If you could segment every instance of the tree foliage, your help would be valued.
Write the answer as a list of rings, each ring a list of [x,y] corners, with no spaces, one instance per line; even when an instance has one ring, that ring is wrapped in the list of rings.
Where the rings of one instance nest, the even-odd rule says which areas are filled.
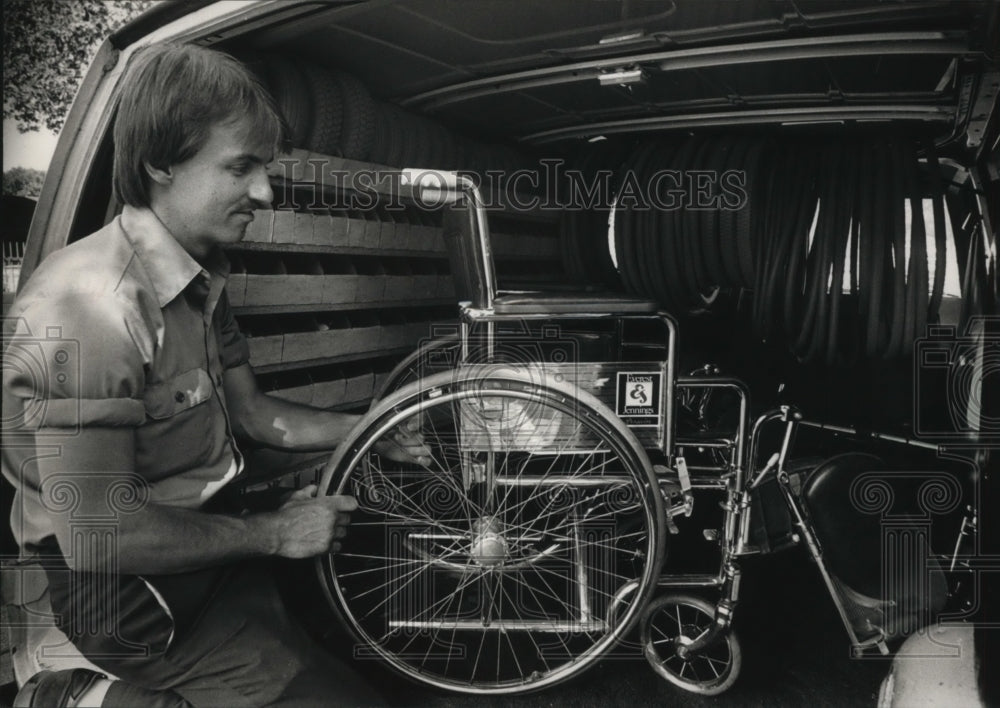
[[[3,173],[2,190],[3,194],[29,197],[37,199],[40,194],[45,175],[44,171],[17,166]]]
[[[21,132],[36,130],[44,126],[56,132],[60,129],[86,69],[101,43],[109,34],[152,4],[150,0],[3,0],[3,25],[4,119],[13,118]]]

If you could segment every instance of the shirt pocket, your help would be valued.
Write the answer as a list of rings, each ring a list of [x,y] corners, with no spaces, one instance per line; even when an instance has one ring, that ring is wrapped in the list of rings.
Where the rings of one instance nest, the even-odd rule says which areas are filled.
[[[147,417],[158,420],[169,418],[203,403],[211,397],[213,387],[211,377],[205,369],[197,368],[177,375],[161,383],[147,387],[143,397]]]

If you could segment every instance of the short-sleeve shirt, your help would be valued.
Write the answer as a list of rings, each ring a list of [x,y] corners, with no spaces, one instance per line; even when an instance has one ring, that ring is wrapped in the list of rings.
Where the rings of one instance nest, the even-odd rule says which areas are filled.
[[[233,438],[223,388],[223,370],[247,363],[250,350],[234,319],[224,287],[230,266],[220,251],[202,265],[189,255],[151,210],[126,206],[121,215],[97,232],[54,253],[40,265],[15,302],[5,322],[3,389],[3,473],[18,489],[11,521],[22,551],[30,552],[55,532],[41,499],[39,474],[34,461],[63,435],[85,436],[94,428],[130,428],[134,434],[135,472],[145,480],[151,503],[198,509],[243,469],[242,457]]]

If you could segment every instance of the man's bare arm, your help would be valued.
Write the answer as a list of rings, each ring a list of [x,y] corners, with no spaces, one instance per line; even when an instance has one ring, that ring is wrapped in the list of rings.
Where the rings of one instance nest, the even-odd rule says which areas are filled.
[[[319,409],[286,401],[259,391],[252,369],[248,364],[226,370],[224,377],[225,395],[233,425],[240,434],[266,446],[290,450],[330,450],[343,439],[360,417],[359,415]]]
[[[114,490],[128,489],[141,500],[148,495],[142,481],[135,476],[132,429],[84,428],[75,436],[64,438],[59,453],[38,459],[44,500],[55,526],[57,539],[69,566],[80,571],[109,571],[125,574],[164,574],[182,572],[250,557],[272,555],[294,558],[308,557],[338,549],[356,502],[352,498],[340,496],[314,497],[314,487],[297,491],[282,507],[273,512],[240,516],[216,514],[149,503],[130,504],[128,510],[114,509]],[[79,555],[81,533],[85,539],[94,524],[104,525],[113,520],[117,547],[113,556],[98,552]],[[71,508],[55,501],[56,495],[74,500]]]
[[[331,450],[342,440],[362,416],[315,408],[285,401],[260,391],[251,367],[245,364],[228,370],[224,374],[225,395],[234,427],[243,435],[270,447],[299,451],[318,450]],[[423,464],[430,464],[429,451],[416,431],[400,429],[381,443],[377,451],[394,459],[408,459]]]

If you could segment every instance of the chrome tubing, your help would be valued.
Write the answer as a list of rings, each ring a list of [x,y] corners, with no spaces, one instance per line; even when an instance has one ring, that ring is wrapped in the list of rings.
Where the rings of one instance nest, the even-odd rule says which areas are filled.
[[[749,390],[744,382],[738,379],[730,377],[685,377],[677,377],[676,388],[717,388],[728,389],[736,391],[740,398],[739,422],[737,430],[733,457],[736,489],[742,489],[744,485],[744,472],[746,468],[747,460],[745,456],[746,446],[746,436],[749,412],[750,398]],[[696,446],[697,442],[691,445]]]
[[[428,201],[447,201],[459,206],[463,198],[473,222],[471,230],[475,232],[469,246],[473,249],[476,285],[475,291],[480,294],[483,301],[474,303],[476,307],[491,310],[496,297],[496,279],[491,251],[489,227],[483,198],[478,186],[469,176],[452,171],[414,168],[404,168],[401,172],[401,184],[410,186]]]
[[[941,451],[940,445],[910,438],[872,431],[868,432],[863,432],[851,427],[813,421],[804,419],[800,421],[801,425],[811,428],[859,437],[890,442],[937,451]]]

